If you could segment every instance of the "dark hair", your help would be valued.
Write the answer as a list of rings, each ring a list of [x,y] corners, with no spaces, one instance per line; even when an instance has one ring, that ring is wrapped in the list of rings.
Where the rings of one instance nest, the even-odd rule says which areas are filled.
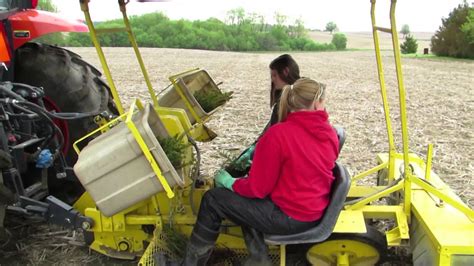
[[[269,68],[272,70],[276,70],[280,78],[284,81],[289,84],[294,84],[294,82],[300,78],[300,74],[299,67],[295,60],[288,54],[283,54],[276,58],[270,63]],[[273,106],[277,100],[277,93],[274,86],[273,82],[271,83],[270,100],[270,105]],[[285,69],[289,69],[287,75],[285,75]]]

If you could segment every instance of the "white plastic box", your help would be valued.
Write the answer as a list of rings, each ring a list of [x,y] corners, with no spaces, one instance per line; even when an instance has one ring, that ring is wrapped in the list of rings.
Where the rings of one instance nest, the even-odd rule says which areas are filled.
[[[93,140],[82,150],[74,167],[74,171],[82,184],[89,193],[102,213],[107,216],[111,216],[159,192],[164,190],[149,163],[132,134],[125,123],[120,124]],[[133,120],[140,134],[149,148],[163,175],[171,187],[184,185],[184,179],[179,175],[172,165],[158,142],[157,137],[170,137],[165,128],[152,106],[148,104],[145,108],[134,115]]]

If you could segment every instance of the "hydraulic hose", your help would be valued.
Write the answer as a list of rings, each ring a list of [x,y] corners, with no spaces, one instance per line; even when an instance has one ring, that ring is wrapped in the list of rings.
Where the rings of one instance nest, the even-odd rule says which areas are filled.
[[[4,93],[12,98],[13,98],[19,101],[26,101],[25,99],[18,94],[14,92],[9,89],[4,85],[0,85],[0,91]]]
[[[47,121],[52,128],[53,130],[57,135],[59,140],[59,144],[56,151],[55,150],[55,154],[63,147],[64,143],[64,137],[62,132],[59,128],[50,117],[46,114],[45,113],[44,109],[43,109],[38,106],[34,104],[33,105],[38,108],[33,108],[36,110],[30,110],[37,114],[42,118]],[[40,148],[39,152],[47,146],[53,139],[55,135],[54,133],[53,133],[48,136],[47,141],[43,142],[40,146]],[[22,110],[26,109],[19,105],[26,102],[19,102],[12,101],[12,106],[21,110]]]
[[[45,113],[48,117],[64,120],[72,120],[85,118],[98,115],[100,114],[100,112],[96,112],[78,113],[54,113],[50,112],[39,106],[31,102],[25,101],[21,102],[20,103],[20,104],[28,106],[35,109],[40,110]]]

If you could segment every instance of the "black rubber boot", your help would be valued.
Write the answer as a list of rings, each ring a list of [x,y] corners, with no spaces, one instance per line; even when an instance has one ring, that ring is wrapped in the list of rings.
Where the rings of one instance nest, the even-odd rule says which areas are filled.
[[[252,228],[248,227],[242,226],[242,230],[244,239],[249,253],[249,257],[245,260],[243,265],[248,266],[267,266],[273,265],[269,257],[268,248],[264,241],[263,234]]]
[[[183,263],[184,266],[205,266],[211,254],[219,233],[219,231],[215,231],[206,227],[202,223],[196,222],[191,236],[187,246],[186,253]]]
[[[186,250],[186,255],[184,260],[183,263],[184,266],[205,266],[212,252],[213,246],[202,247],[198,247],[192,244],[188,244],[188,246]]]

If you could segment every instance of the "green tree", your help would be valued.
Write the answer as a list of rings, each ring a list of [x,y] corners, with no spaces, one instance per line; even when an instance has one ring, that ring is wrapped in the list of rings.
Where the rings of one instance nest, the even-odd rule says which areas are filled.
[[[326,25],[325,31],[327,31],[331,33],[331,34],[335,31],[337,30],[337,26],[336,23],[335,23],[331,21],[332,22],[328,22]]]
[[[474,59],[474,49],[473,16],[472,14],[474,7],[470,7],[466,2],[464,2],[450,12],[448,18],[442,18],[442,24],[431,40],[431,47],[433,53],[439,56],[448,56],[462,58],[469,58]]]
[[[404,39],[406,35],[410,34],[409,24],[408,26],[408,24],[404,24],[401,29],[400,33],[404,34],[403,35],[403,37]]]
[[[38,3],[37,9],[52,12],[57,12],[57,8],[52,2],[52,0],[39,0]]]
[[[416,40],[412,35],[408,34],[405,39],[405,40],[400,46],[401,51],[403,54],[407,54],[416,53],[417,51],[418,45]]]
[[[466,36],[467,40],[469,44],[473,44],[474,42],[474,9],[470,9],[469,12],[467,19],[467,21],[461,26],[461,30]]]
[[[247,14],[241,9],[237,9],[228,12],[229,16],[226,20],[227,24],[217,19],[213,18],[204,21],[172,20],[160,13],[153,13],[140,16],[131,16],[130,21],[137,41],[141,46],[219,50],[230,51],[270,51],[293,50],[308,50],[312,51],[335,50],[335,46],[331,44],[322,44],[316,43],[305,36],[305,29],[302,20],[295,21],[295,25],[286,26],[286,16],[278,14],[277,25],[266,24],[263,17],[253,13]],[[127,35],[122,33],[99,35],[99,40],[103,46],[129,46]],[[67,34],[67,44],[73,46],[92,46],[88,34]],[[112,20],[95,24],[97,28],[121,27],[121,20]]]
[[[331,43],[335,46],[337,50],[342,50],[346,49],[347,41],[347,40],[346,36],[342,33],[335,33],[333,36]]]

